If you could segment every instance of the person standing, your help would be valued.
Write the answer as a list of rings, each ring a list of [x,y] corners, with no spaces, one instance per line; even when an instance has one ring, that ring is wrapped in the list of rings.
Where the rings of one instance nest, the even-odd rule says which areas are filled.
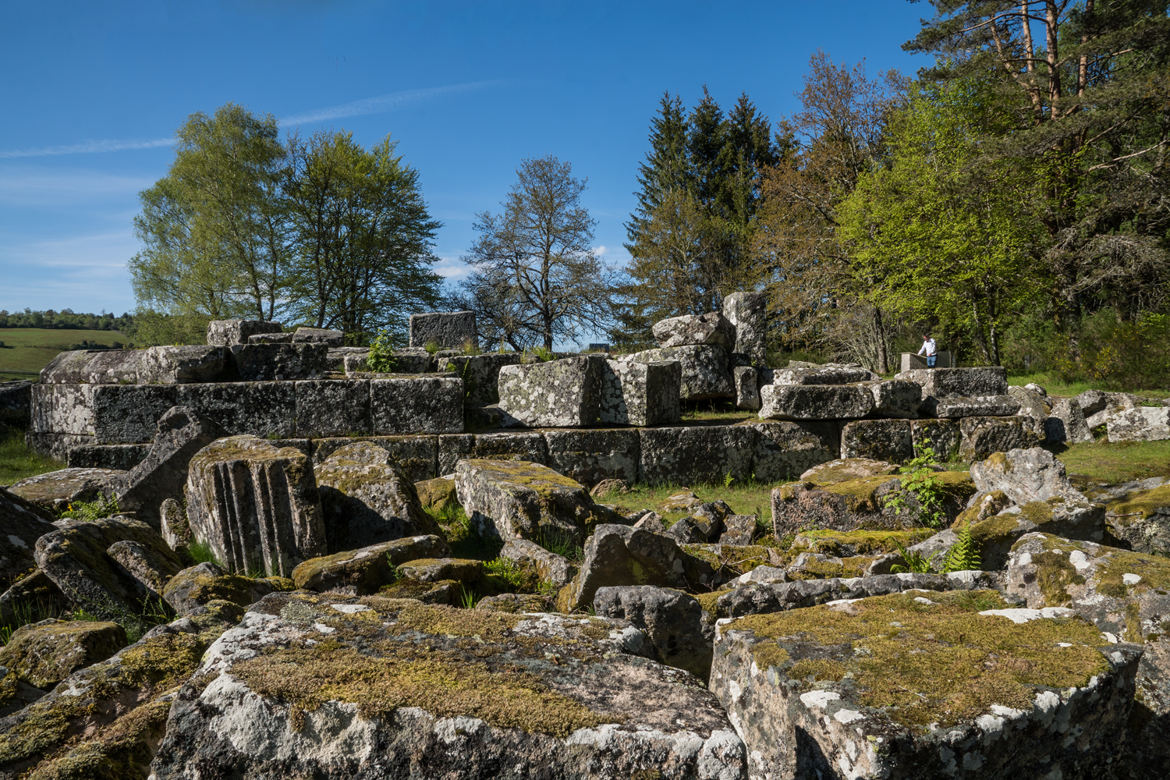
[[[937,345],[931,334],[924,335],[924,342],[917,355],[925,355],[926,359],[927,368],[932,369],[936,366],[937,356]]]

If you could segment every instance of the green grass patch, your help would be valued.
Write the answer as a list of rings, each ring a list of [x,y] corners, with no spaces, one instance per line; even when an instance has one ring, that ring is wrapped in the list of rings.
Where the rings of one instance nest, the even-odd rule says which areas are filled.
[[[40,371],[60,352],[80,347],[84,342],[92,346],[113,346],[117,344],[126,345],[130,339],[120,331],[26,328],[2,328],[0,332],[0,342],[4,343],[0,351],[0,380],[23,379],[38,380]]]
[[[771,520],[771,490],[777,485],[770,483],[739,483],[733,482],[729,485],[719,484],[708,484],[689,487],[674,485],[633,485],[628,493],[607,496],[602,503],[610,505],[625,515],[641,509],[654,509],[669,497],[689,489],[705,503],[721,499],[731,507],[734,514],[751,515]],[[687,512],[672,512],[662,515],[668,523],[687,516]]]
[[[1093,389],[1106,390],[1101,381],[1063,381],[1056,376],[1047,373],[1039,372],[1024,374],[1009,374],[1007,382],[1011,385],[1023,386],[1029,383],[1034,383],[1044,388],[1050,396],[1069,397],[1075,396],[1087,390]],[[1170,396],[1170,389],[1145,389],[1134,391],[1126,391],[1154,402]]]
[[[37,453],[27,447],[22,432],[12,431],[0,441],[0,485],[8,485],[28,477],[64,468],[65,464]]]
[[[1063,448],[1053,448],[1054,453],[1064,464],[1069,475],[1098,483],[1116,484],[1156,476],[1170,476],[1170,440],[1146,442],[1102,442],[1080,443]]]

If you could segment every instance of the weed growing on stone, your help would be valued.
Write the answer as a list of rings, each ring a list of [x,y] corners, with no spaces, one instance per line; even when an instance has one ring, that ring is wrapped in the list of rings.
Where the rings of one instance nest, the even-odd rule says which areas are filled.
[[[396,360],[393,354],[394,347],[392,335],[387,330],[383,329],[378,334],[371,344],[369,353],[367,357],[367,366],[371,371],[383,373],[391,372],[395,369]]]
[[[187,545],[187,551],[188,555],[194,563],[212,563],[223,568],[222,562],[217,557],[209,544],[194,540]]]
[[[937,553],[926,556],[919,552],[911,550],[900,544],[896,546],[903,563],[894,563],[890,569],[892,573],[931,573],[933,560]]]
[[[11,620],[0,626],[0,646],[6,645],[10,640],[13,633],[22,626],[41,621],[46,619],[60,617],[61,611],[48,603],[38,599],[34,601],[18,600],[11,605]]]
[[[946,518],[943,506],[945,491],[944,485],[935,475],[934,469],[937,465],[935,453],[930,447],[916,448],[915,457],[899,468],[899,473],[904,475],[899,489],[892,492],[883,498],[883,506],[901,515],[911,511],[909,496],[913,496],[918,506],[917,522],[928,527],[937,528],[941,527]]]
[[[430,341],[425,344],[424,349],[429,355],[434,355],[441,350],[441,346],[438,342],[434,341]]]
[[[974,541],[971,528],[971,523],[967,523],[957,530],[957,540],[948,552],[943,565],[942,573],[947,573],[959,571],[976,570],[981,568],[980,545]]]
[[[578,562],[583,559],[583,548],[574,542],[572,538],[551,528],[543,527],[540,532],[538,544],[546,550],[563,557],[571,561]]]
[[[78,501],[69,503],[64,511],[59,512],[58,516],[63,519],[68,518],[89,522],[116,515],[120,512],[116,497],[110,496],[108,497],[100,497],[92,501]]]
[[[465,585],[460,585],[460,605],[465,609],[473,609],[478,599],[478,597],[474,588],[471,588]]]

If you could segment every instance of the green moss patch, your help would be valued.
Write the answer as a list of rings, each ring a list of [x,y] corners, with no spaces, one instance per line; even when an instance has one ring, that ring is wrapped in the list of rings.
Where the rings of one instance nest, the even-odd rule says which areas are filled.
[[[932,536],[937,531],[929,528],[916,528],[904,530],[865,530],[843,531],[822,529],[799,532],[793,546],[799,549],[834,556],[861,554],[862,555],[893,552],[900,547],[908,547]]]
[[[1164,557],[1112,549],[1094,574],[1098,591],[1105,595],[1123,598],[1130,595],[1153,591],[1160,594],[1170,593],[1170,559]],[[1125,574],[1134,574],[1142,579],[1133,585],[1127,585],[1123,578]]]
[[[890,721],[907,727],[950,726],[988,712],[993,704],[1029,711],[1037,690],[1085,686],[1091,678],[1109,668],[1101,649],[1106,643],[1094,626],[1080,619],[1037,619],[1018,625],[1002,617],[977,615],[980,610],[1007,608],[1008,604],[994,591],[928,593],[930,604],[914,600],[922,594],[898,594],[869,598],[852,603],[845,609],[822,606],[739,618],[725,627],[725,631],[751,630],[764,646],[783,648],[794,658],[784,661],[771,649],[771,662],[783,675],[811,688],[813,679],[848,679],[847,691],[859,705],[879,709]],[[821,651],[797,653],[795,648],[811,646]],[[809,656],[814,663],[795,666]]]
[[[1147,518],[1156,513],[1170,514],[1170,483],[1154,489],[1142,492],[1108,506],[1109,514],[1119,516],[1137,516],[1143,519]]]
[[[564,737],[579,729],[614,721],[613,717],[593,712],[578,701],[551,690],[536,677],[517,666],[496,665],[426,647],[395,644],[372,647],[369,654],[327,640],[311,647],[285,647],[235,664],[231,671],[258,694],[278,699],[292,707],[294,728],[303,726],[305,714],[332,700],[356,704],[363,718],[384,717],[405,706],[419,707],[438,717],[467,716],[479,718],[496,727],[512,728]]]

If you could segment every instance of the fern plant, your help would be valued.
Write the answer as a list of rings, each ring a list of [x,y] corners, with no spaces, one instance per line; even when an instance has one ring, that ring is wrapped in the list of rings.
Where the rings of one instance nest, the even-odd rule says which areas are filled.
[[[918,551],[910,550],[899,544],[897,550],[902,559],[902,563],[894,563],[889,570],[893,573],[929,573],[933,571],[932,565],[937,552],[927,556]]]
[[[957,532],[957,540],[948,552],[943,564],[942,573],[971,570],[981,569],[981,559],[979,546],[972,537],[971,523],[965,523]]]

